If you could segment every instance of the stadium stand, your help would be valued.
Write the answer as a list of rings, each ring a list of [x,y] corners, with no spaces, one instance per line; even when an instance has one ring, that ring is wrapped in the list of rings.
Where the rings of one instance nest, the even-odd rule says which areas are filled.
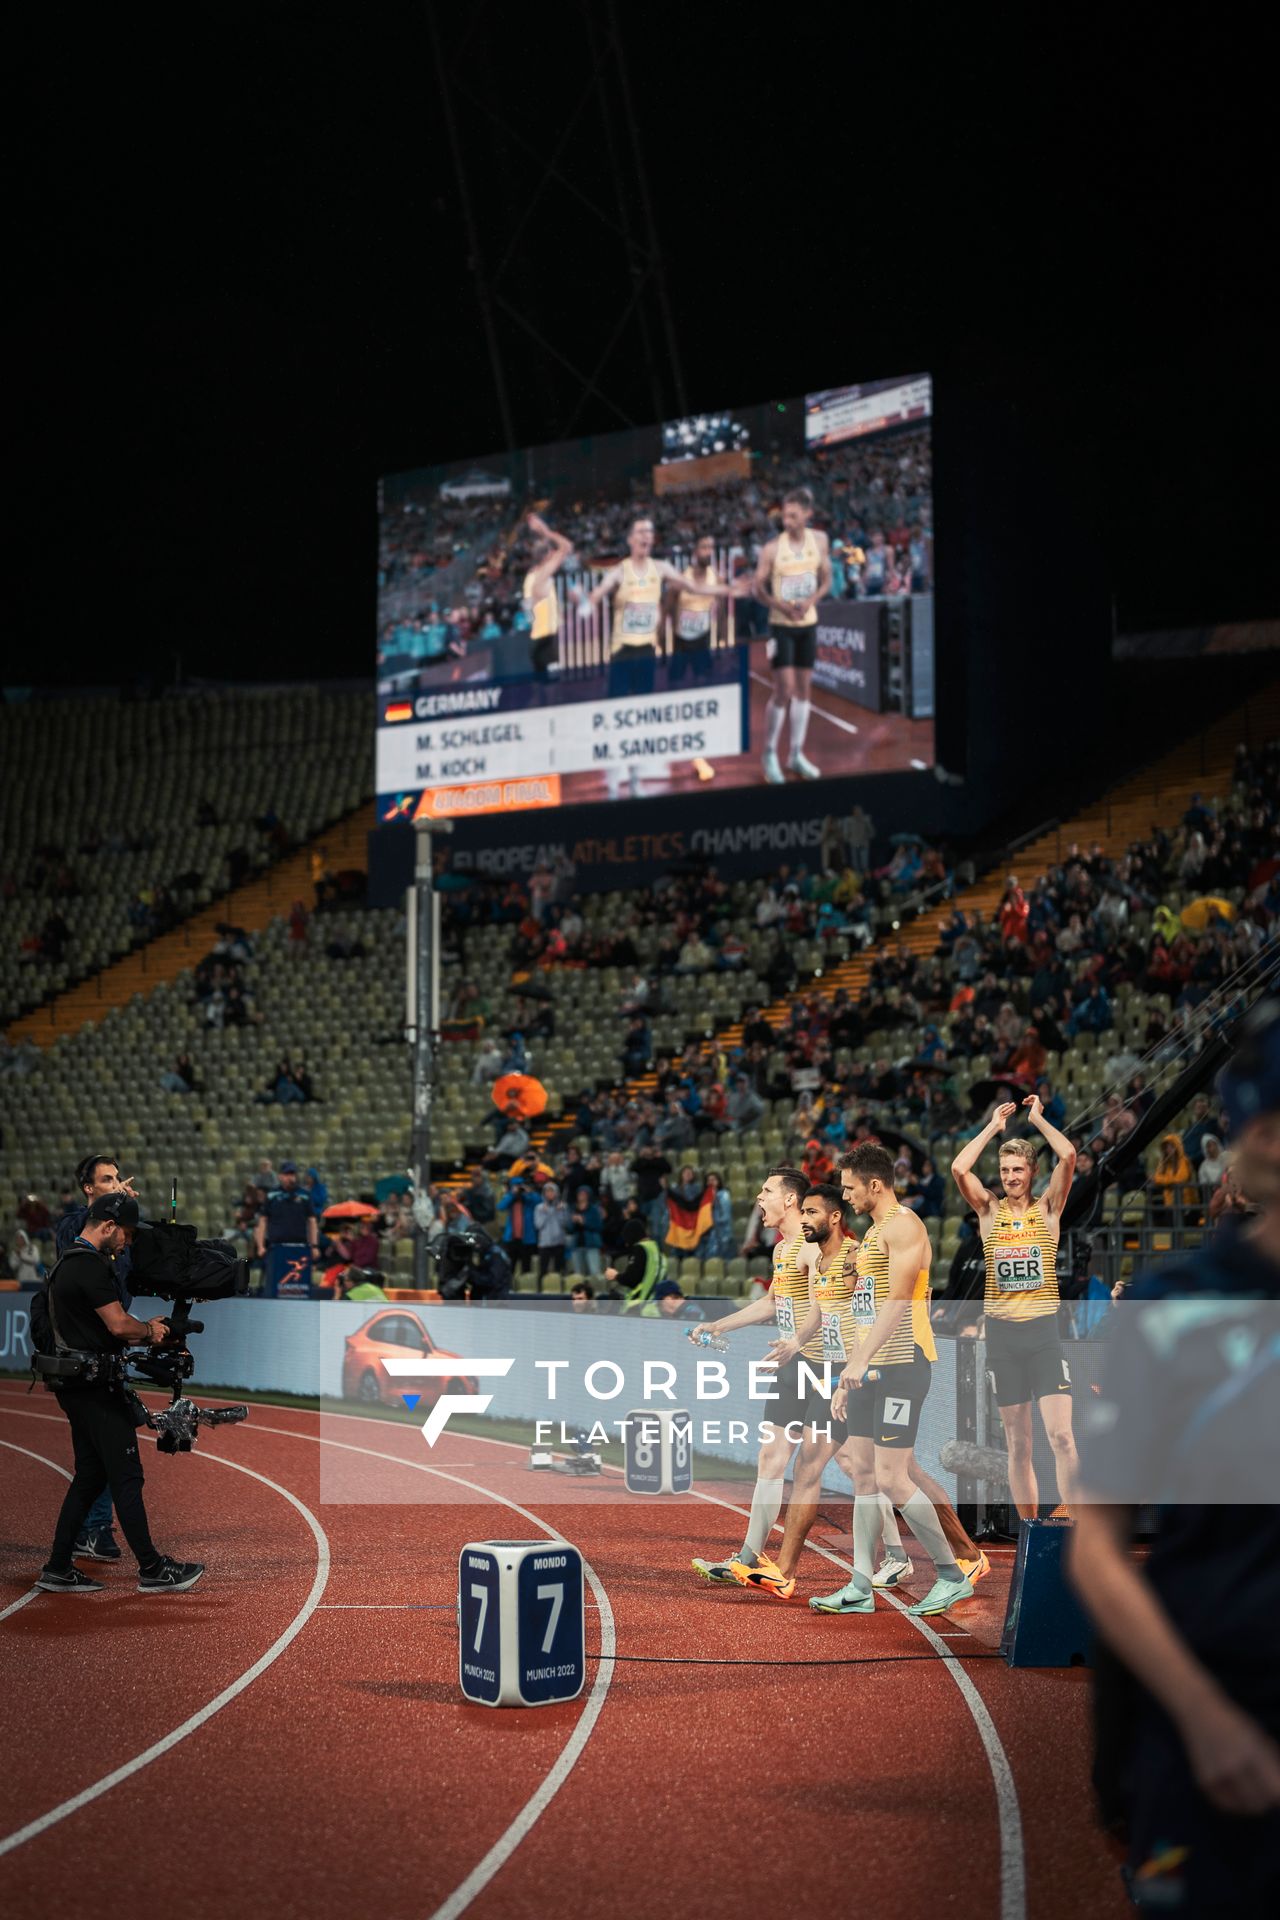
[[[0,876],[0,1016],[9,1021],[94,977],[94,990],[76,1003],[80,1017],[147,984],[148,961],[126,965],[104,993],[103,970],[146,947],[251,876],[268,872],[295,848],[369,799],[372,791],[368,693],[293,687],[281,689],[206,691],[144,701],[101,698],[62,702],[37,701],[0,706],[0,750],[6,769],[3,809],[3,872]]]
[[[895,895],[889,863],[869,879],[839,928],[820,918],[837,885],[836,867],[729,886],[701,876],[674,877],[650,895],[554,899],[554,887],[479,884],[449,893],[435,1153],[436,1232],[463,1207],[480,1217],[510,1189],[511,1161],[600,1182],[593,1156],[620,1155],[604,1251],[634,1187],[637,1147],[652,1143],[669,1163],[668,1188],[692,1167],[696,1218],[715,1170],[729,1199],[693,1245],[675,1248],[685,1291],[737,1294],[763,1265],[749,1215],[762,1164],[833,1152],[860,1130],[904,1138],[942,1273],[960,1248],[962,1215],[948,1182],[930,1190],[925,1156],[941,1171],[1002,1071],[1029,1086],[1047,1075],[1086,1150],[1178,1055],[1236,968],[1267,959],[1279,910],[1276,750],[1236,746],[1280,731],[1275,694],[1017,852],[1030,887],[1011,889],[1005,868],[958,892],[941,921],[924,883]],[[151,988],[32,1047],[19,1022],[0,1051],[4,1120],[0,1181],[16,1203],[13,1232],[31,1230],[87,1146],[110,1147],[153,1205],[177,1176],[184,1209],[204,1230],[242,1229],[264,1161],[316,1166],[332,1197],[385,1191],[408,1160],[408,1061],[402,1039],[403,927],[401,916],[326,905],[247,923],[241,890],[213,913],[231,929]],[[1135,1203],[1112,1197],[1110,1223],[1133,1239],[1208,1206],[1171,1153],[1164,1181]],[[504,1153],[489,1089],[496,1073],[522,1064],[549,1088],[548,1122]],[[1046,943],[1080,1001],[1093,971],[1106,979],[1111,1025],[1035,994]],[[387,1201],[383,1261],[399,1269],[412,1260],[412,1227],[398,1202]],[[1033,1013],[1045,1033],[1019,1060]],[[1226,902],[1218,917],[1195,906],[1211,893]],[[749,1075],[736,1112],[730,1070]],[[654,1224],[668,1203],[660,1183],[649,1206]],[[912,902],[931,909],[902,924]],[[551,1269],[543,1285],[572,1283]]]

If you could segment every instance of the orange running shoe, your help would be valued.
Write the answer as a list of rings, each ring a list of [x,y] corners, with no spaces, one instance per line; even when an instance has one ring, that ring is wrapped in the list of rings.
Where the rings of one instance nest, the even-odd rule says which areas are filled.
[[[730,1562],[730,1570],[735,1580],[744,1587],[767,1593],[780,1600],[789,1600],[795,1591],[795,1578],[784,1576],[780,1568],[768,1556],[760,1555],[754,1565],[748,1566],[740,1560]]]
[[[979,1581],[991,1572],[990,1562],[985,1552],[980,1549],[976,1559],[957,1557],[957,1564],[972,1586],[976,1586]]]

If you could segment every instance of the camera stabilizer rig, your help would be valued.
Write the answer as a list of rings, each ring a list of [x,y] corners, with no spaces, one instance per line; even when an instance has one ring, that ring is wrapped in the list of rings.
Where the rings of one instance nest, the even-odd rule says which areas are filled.
[[[126,1354],[126,1362],[134,1371],[134,1377],[170,1389],[170,1404],[156,1413],[142,1406],[147,1425],[158,1432],[157,1451],[164,1453],[191,1452],[200,1427],[240,1423],[247,1419],[248,1409],[242,1404],[216,1409],[199,1406],[183,1392],[183,1385],[194,1373],[194,1358],[187,1344],[187,1335],[203,1332],[205,1323],[190,1319],[191,1296],[179,1296],[173,1314],[168,1317],[169,1333],[164,1343]]]

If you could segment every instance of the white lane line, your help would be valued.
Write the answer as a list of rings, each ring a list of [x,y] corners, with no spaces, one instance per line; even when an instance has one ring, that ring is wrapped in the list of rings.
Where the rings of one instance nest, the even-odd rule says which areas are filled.
[[[36,1453],[11,1442],[0,1440],[0,1445],[50,1467],[70,1482],[72,1474],[58,1463],[41,1454]],[[0,1622],[8,1618],[40,1596],[41,1590],[34,1585],[28,1592],[0,1611]]]
[[[811,700],[812,712],[836,727],[852,735],[858,735],[860,731],[859,727],[828,711],[816,702]],[[750,676],[756,683],[772,691],[772,683],[756,672],[752,672]]]
[[[290,1624],[258,1661],[207,1704],[166,1735],[109,1774],[0,1841],[0,1857],[36,1837],[129,1778],[203,1726],[225,1706],[247,1689],[288,1647],[314,1612],[326,1585],[330,1569],[329,1539],[315,1516],[291,1491],[252,1469],[216,1454],[196,1456],[243,1473],[281,1495],[302,1515],[314,1535],[317,1551],[316,1571],[309,1594]],[[32,1414],[24,1417],[58,1420],[61,1416]]]
[[[598,1720],[612,1680],[617,1632],[611,1603],[593,1566],[583,1557],[584,1572],[600,1613],[600,1647],[595,1678],[587,1702],[566,1744],[537,1789],[465,1879],[431,1914],[428,1920],[457,1920],[511,1857],[571,1774]],[[569,1542],[566,1536],[518,1503],[475,1482],[424,1462],[409,1460],[381,1450],[255,1423],[251,1431],[304,1439],[380,1459],[449,1481],[510,1509],[552,1540]]]

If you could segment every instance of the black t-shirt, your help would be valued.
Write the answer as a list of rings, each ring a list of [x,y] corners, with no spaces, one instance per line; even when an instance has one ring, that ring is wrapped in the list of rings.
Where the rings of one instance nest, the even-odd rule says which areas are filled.
[[[109,1260],[89,1247],[77,1245],[68,1250],[57,1265],[50,1287],[50,1302],[57,1333],[69,1348],[90,1352],[117,1353],[127,1345],[125,1340],[110,1333],[96,1309],[119,1302],[119,1293]]]
[[[309,1223],[315,1213],[309,1195],[298,1189],[288,1190],[279,1188],[269,1193],[263,1208],[266,1221],[266,1240],[268,1244],[296,1244],[306,1242],[309,1236]]]

